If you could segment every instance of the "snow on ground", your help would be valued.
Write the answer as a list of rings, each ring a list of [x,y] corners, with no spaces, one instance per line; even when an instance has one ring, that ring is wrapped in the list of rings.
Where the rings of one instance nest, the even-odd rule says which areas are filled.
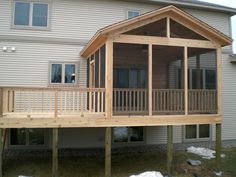
[[[205,148],[190,146],[192,147],[187,148],[187,152],[190,153],[192,153],[200,156],[205,159],[210,159],[215,158],[215,151],[207,148]]]
[[[129,177],[163,177],[163,175],[159,172],[152,171],[150,172],[145,172],[138,175],[133,175]]]

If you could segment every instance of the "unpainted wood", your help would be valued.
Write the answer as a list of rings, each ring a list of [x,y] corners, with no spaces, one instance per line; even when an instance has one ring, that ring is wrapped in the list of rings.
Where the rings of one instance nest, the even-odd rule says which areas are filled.
[[[216,124],[216,144],[215,142],[216,148],[215,146],[216,154],[216,166],[218,171],[222,170],[221,169],[221,147],[222,149],[221,137],[222,125],[220,124]]]
[[[171,38],[163,37],[150,36],[136,35],[132,35],[122,34],[115,37],[114,38],[114,42],[119,43],[141,44],[147,44],[157,45],[174,46],[183,47],[188,46],[186,47],[203,48],[214,49],[218,46],[210,41],[201,40],[191,39]]]
[[[58,172],[58,128],[53,128],[52,131],[52,177],[59,177]]]
[[[105,177],[111,177],[111,134],[112,130],[111,127],[107,127],[109,128],[106,128],[105,137]]]
[[[107,118],[111,118],[112,114],[112,101],[113,79],[113,41],[110,39],[108,39],[106,43],[106,64],[105,62],[106,68],[105,66],[106,70],[105,75],[106,81],[105,86],[106,90],[105,105],[105,110],[106,116]]]
[[[188,115],[188,49],[185,45],[184,50],[184,89],[185,95],[184,93],[185,100],[185,104],[184,102],[185,108],[185,115]]]
[[[172,174],[172,169],[173,153],[173,126],[167,126],[167,172],[168,176],[171,176]]]
[[[55,128],[62,127],[66,128],[73,127],[108,127],[141,126],[157,126],[176,125],[180,125],[203,124],[207,124],[222,123],[222,115],[216,115],[202,114],[200,115],[161,115],[145,116],[141,115],[131,116],[112,116],[112,118],[108,119],[104,116],[92,116],[86,117],[74,115],[75,116],[61,116],[56,119],[53,119],[53,115],[44,117],[41,115],[29,118],[23,117],[25,118],[17,118],[13,116],[10,116],[6,118],[0,119],[0,128]]]
[[[152,114],[152,88],[153,90],[152,81],[153,83],[152,78],[152,73],[153,75],[152,68],[153,67],[152,64],[153,57],[152,53],[153,49],[151,44],[149,44],[148,49],[148,106],[149,116],[153,115]]]

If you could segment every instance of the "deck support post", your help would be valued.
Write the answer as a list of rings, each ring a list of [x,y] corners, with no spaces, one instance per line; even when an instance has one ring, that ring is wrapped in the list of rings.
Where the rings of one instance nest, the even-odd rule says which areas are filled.
[[[152,46],[153,45],[149,44],[148,49],[148,108],[149,116],[152,116],[152,66],[153,68],[152,63]]]
[[[188,48],[186,47],[184,47],[184,98],[185,102],[184,100],[185,110],[185,115],[188,115]]]
[[[216,141],[215,145],[216,155],[216,166],[217,170],[220,170],[221,164],[221,131],[222,125],[220,124],[216,124]]]
[[[3,177],[3,130],[1,127],[0,132],[0,177]]]
[[[52,177],[58,177],[58,128],[53,128],[52,131]]]
[[[167,128],[167,172],[168,176],[171,176],[172,170],[173,153],[173,126],[168,125]]]
[[[105,177],[111,177],[111,127],[107,128],[106,127],[105,134]]]

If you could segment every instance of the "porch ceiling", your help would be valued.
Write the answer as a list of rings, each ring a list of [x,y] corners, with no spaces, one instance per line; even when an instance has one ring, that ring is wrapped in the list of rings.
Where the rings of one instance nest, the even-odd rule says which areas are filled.
[[[218,31],[214,28],[205,23],[189,14],[183,11],[176,7],[171,5],[166,7],[149,12],[134,18],[125,20],[121,22],[108,26],[97,31],[97,33],[93,36],[89,42],[80,53],[82,57],[88,57],[95,50],[100,46],[105,43],[108,38],[114,38],[114,37],[132,30],[152,23],[165,18],[168,17],[178,22],[182,21],[181,22],[183,25],[209,40],[212,42],[222,46],[230,45],[232,43],[232,39],[224,34]]]

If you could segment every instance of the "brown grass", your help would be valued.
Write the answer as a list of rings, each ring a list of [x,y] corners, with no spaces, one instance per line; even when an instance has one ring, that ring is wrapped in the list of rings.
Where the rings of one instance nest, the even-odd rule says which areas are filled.
[[[165,152],[154,152],[150,153],[130,153],[126,154],[112,155],[112,177],[128,177],[133,174],[138,174],[145,171],[160,171],[164,174],[166,174],[166,157]],[[104,177],[104,156],[91,156],[87,157],[83,156],[82,157],[59,157],[59,177]],[[51,177],[51,158],[47,157],[46,158],[40,157],[35,158],[13,158],[4,160],[4,177],[18,177],[19,175],[23,175],[37,177]],[[173,166],[173,175],[177,177],[191,177],[195,175],[199,176],[210,177],[214,176],[213,172],[215,169],[214,159],[210,160],[205,160],[198,156],[186,153],[187,152],[179,151],[175,152]],[[230,149],[225,149],[224,152],[226,156],[222,161],[222,170],[224,173],[224,177],[236,177],[236,148],[232,148]],[[202,165],[198,167],[193,167],[187,164],[185,160],[189,158],[202,161]]]

